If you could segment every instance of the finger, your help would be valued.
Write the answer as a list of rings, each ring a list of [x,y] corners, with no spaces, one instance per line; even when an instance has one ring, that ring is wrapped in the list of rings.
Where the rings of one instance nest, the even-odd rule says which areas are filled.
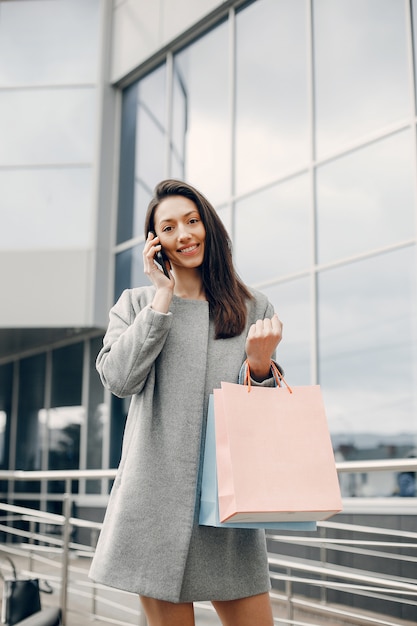
[[[283,325],[277,314],[273,314],[275,315],[271,318],[271,323],[273,331],[276,332],[278,332],[283,329],[282,328]]]
[[[268,333],[268,321],[270,320],[264,319],[260,319],[256,321],[256,334],[259,336],[263,336],[267,331]]]
[[[150,240],[145,246],[143,252],[143,258],[144,270],[146,275],[155,270],[159,271],[159,270],[155,263],[155,253],[162,247],[159,245],[155,245],[151,242],[154,240]]]
[[[151,261],[153,261],[156,254],[161,248],[162,246],[158,243],[154,243],[156,239],[153,239],[146,243],[144,247],[143,253],[144,257],[145,257]]]
[[[263,321],[263,328],[264,332],[268,333],[271,331],[272,327],[272,320],[269,318],[265,318]]]

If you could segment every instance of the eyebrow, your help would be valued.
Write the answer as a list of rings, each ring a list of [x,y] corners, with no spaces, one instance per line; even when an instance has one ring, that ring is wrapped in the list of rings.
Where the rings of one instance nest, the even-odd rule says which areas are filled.
[[[192,209],[183,215],[184,218],[188,217],[194,213],[198,214],[199,216],[199,211],[196,209]],[[168,217],[169,218],[165,218],[159,222],[160,225],[166,222],[174,221],[174,218]]]

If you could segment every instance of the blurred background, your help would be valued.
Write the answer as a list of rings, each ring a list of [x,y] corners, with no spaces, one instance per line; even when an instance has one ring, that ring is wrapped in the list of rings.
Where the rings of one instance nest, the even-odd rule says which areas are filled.
[[[165,177],[179,177],[198,187],[212,201],[232,237],[237,268],[244,281],[268,294],[284,324],[284,339],[278,351],[289,385],[321,384],[337,461],[404,458],[417,452],[416,62],[417,4],[414,0],[257,0],[253,2],[202,0],[0,0],[0,469],[105,469],[117,465],[128,402],[104,392],[93,365],[107,324],[108,310],[124,288],[148,284],[142,270],[143,218],[154,185]],[[342,477],[343,496],[367,497],[366,511],[372,513],[378,498],[401,495],[395,474],[376,472]],[[60,513],[63,487],[62,483],[10,482],[0,485],[2,498]],[[77,504],[84,517],[101,519],[108,492],[108,481],[79,480]]]

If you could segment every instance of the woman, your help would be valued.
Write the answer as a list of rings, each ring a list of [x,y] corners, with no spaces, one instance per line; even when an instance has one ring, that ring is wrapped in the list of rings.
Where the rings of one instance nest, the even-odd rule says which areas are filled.
[[[240,369],[247,358],[254,384],[274,386],[269,364],[282,335],[282,325],[265,296],[249,290],[238,278],[233,267],[230,242],[227,232],[212,206],[196,189],[181,181],[167,180],[158,185],[148,208],[145,223],[144,270],[153,285],[125,291],[110,312],[110,322],[96,364],[104,385],[119,397],[132,396],[123,442],[122,455],[90,574],[98,582],[139,594],[150,626],[194,626],[193,601],[211,600],[224,626],[272,626],[273,620],[268,591],[270,587],[264,531],[217,528],[198,526],[201,469],[201,451],[204,441],[208,395],[224,381],[237,382]],[[155,264],[156,256],[163,249],[167,275]]]

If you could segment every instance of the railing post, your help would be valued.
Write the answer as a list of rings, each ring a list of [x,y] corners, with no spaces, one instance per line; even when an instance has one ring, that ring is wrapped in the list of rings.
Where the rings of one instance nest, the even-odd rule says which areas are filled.
[[[71,512],[71,495],[68,491],[64,494],[63,505],[64,522],[63,531],[63,547],[62,566],[61,589],[61,600],[62,622],[62,626],[66,626],[67,610],[68,577],[69,559],[69,548],[71,532],[71,526],[70,522]]]
[[[29,527],[30,535],[28,543],[31,545],[34,544],[34,536],[36,528],[35,527],[35,523],[32,519],[29,523]],[[29,560],[28,567],[29,571],[32,571],[33,567],[33,551],[29,549]]]
[[[92,614],[94,620],[97,610],[97,589],[95,584],[93,584],[92,591]],[[95,549],[97,544],[98,538],[98,531],[95,529],[91,529],[90,532],[90,545]]]
[[[323,581],[323,585],[321,586],[320,593],[320,602],[325,605],[327,604],[327,587],[326,585],[327,577],[323,575],[321,577]],[[326,544],[322,543],[320,547],[320,560],[323,567],[327,566],[326,565],[327,559],[327,553]],[[325,528],[320,528],[320,534],[323,539],[325,539],[326,531],[325,533]]]
[[[293,614],[292,591],[291,570],[289,567],[287,570],[288,581],[286,579],[285,588],[287,599],[287,620],[292,622],[293,618]]]

